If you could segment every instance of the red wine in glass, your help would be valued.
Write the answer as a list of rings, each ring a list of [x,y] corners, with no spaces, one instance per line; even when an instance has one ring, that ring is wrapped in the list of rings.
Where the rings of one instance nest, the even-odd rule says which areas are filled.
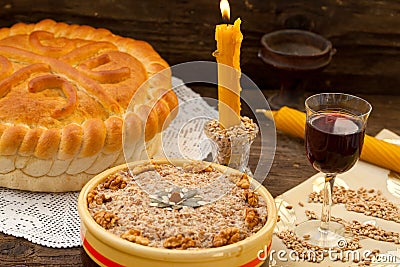
[[[354,166],[358,159],[361,153],[367,120],[372,108],[368,102],[356,96],[340,93],[322,93],[308,97],[305,102],[306,115],[305,138],[305,145],[307,157],[315,169],[324,173],[324,183],[322,191],[322,211],[320,220],[308,220],[301,223],[295,227],[295,234],[300,237],[307,235],[309,237],[306,242],[321,247],[329,248],[340,247],[340,241],[351,239],[351,233],[347,233],[344,226],[340,223],[331,221],[331,214],[332,196],[336,175],[344,173]]]
[[[362,121],[356,117],[351,115],[327,111],[314,116],[307,121],[306,128],[306,150],[307,156],[314,168],[322,172],[327,173],[337,174],[345,172],[354,166],[360,156],[361,150],[363,144],[365,128]]]

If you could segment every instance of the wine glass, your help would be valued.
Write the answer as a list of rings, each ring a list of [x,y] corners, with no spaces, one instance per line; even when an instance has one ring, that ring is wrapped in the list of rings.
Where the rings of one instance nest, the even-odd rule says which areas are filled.
[[[330,248],[340,246],[340,242],[345,236],[345,230],[343,225],[335,222],[330,221],[331,214],[332,194],[335,178],[337,174],[341,174],[351,169],[358,160],[362,149],[367,120],[372,108],[368,102],[358,97],[341,93],[322,93],[308,97],[305,102],[306,116],[305,145],[307,157],[310,162],[315,169],[325,174],[325,179],[323,191],[323,203],[321,220],[311,220],[298,225],[295,229],[296,234],[300,237],[307,235],[307,242],[320,247]]]

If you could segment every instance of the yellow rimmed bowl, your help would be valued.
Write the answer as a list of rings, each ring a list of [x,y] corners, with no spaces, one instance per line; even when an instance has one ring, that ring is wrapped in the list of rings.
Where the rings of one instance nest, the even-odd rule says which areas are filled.
[[[271,246],[273,232],[277,219],[277,213],[274,200],[266,188],[262,186],[255,180],[251,181],[259,195],[265,200],[268,213],[267,221],[263,227],[255,234],[245,239],[233,244],[221,247],[193,250],[174,250],[144,246],[127,241],[107,231],[95,222],[88,210],[87,196],[89,192],[106,179],[110,175],[128,167],[124,164],[105,171],[97,175],[86,184],[79,195],[78,204],[78,210],[81,221],[81,236],[83,248],[86,252],[95,262],[101,266],[136,266],[140,267],[144,266],[159,267],[195,267],[205,266],[226,267],[250,267],[262,265],[268,257]],[[180,166],[191,161],[183,159],[158,159],[150,161],[158,164],[171,163],[176,166]],[[223,172],[238,172],[238,171],[216,164],[211,163],[214,168]],[[145,160],[129,163],[129,167],[145,164],[151,162]]]

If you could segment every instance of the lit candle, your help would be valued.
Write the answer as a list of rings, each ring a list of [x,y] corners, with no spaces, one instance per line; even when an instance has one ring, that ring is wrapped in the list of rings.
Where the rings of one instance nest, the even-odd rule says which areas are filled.
[[[241,21],[239,17],[233,25],[227,24],[216,25],[215,37],[217,44],[217,49],[213,54],[216,58],[218,65],[218,97],[219,103],[218,107],[219,111],[219,121],[222,127],[227,128],[240,124],[240,93],[241,89],[240,84],[240,48],[243,37],[242,33],[240,31],[240,25]],[[223,19],[228,20],[230,19],[230,10],[228,0],[221,0],[220,7]]]

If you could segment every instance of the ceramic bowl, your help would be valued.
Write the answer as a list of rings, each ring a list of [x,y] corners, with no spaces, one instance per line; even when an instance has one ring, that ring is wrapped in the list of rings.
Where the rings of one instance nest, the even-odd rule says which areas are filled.
[[[249,267],[262,265],[268,257],[271,246],[273,232],[277,219],[277,213],[273,198],[265,187],[261,186],[254,180],[251,181],[259,195],[265,200],[268,213],[267,221],[263,227],[255,234],[245,239],[233,244],[220,247],[194,250],[174,250],[150,247],[132,243],[117,236],[107,231],[95,222],[88,211],[87,194],[99,184],[103,182],[107,176],[128,167],[124,164],[105,171],[95,177],[86,184],[79,195],[78,206],[78,210],[81,220],[81,232],[82,244],[85,251],[95,262],[101,266],[122,266],[181,267],[218,266],[225,267],[227,266],[232,267],[236,266]],[[161,159],[151,161],[160,164],[171,162],[178,167],[190,161],[183,159],[170,160]],[[216,164],[212,164],[213,167],[222,171],[238,171]],[[146,163],[146,161],[139,161],[137,162],[129,163],[130,167]]]

